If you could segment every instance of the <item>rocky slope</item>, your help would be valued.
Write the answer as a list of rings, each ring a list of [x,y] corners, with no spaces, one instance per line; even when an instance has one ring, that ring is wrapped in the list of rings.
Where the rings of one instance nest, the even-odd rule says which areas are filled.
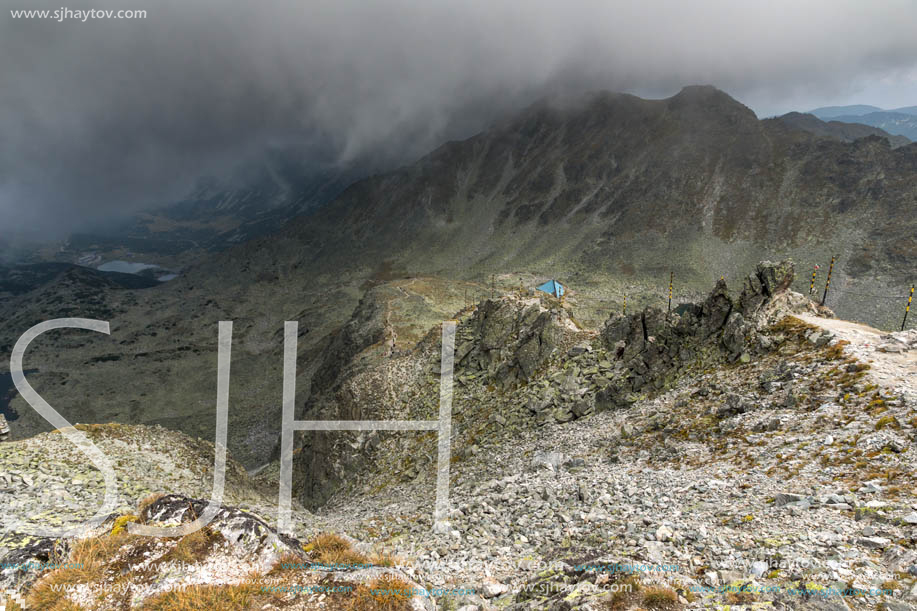
[[[458,311],[449,527],[432,529],[436,441],[431,433],[335,433],[321,455],[333,468],[316,471],[315,448],[304,442],[296,455],[298,489],[306,503],[319,490],[328,500],[312,512],[296,507],[293,540],[273,532],[276,464],[253,479],[232,462],[226,508],[203,540],[140,542],[121,539],[116,518],[88,541],[99,541],[105,561],[88,577],[59,572],[14,577],[27,601],[49,600],[51,583],[75,584],[66,598],[79,608],[178,604],[168,584],[184,584],[193,596],[186,608],[402,608],[408,605],[453,609],[675,609],[682,608],[905,609],[917,606],[917,500],[914,495],[917,431],[917,389],[908,371],[914,338],[908,333],[863,342],[825,309],[792,292],[792,264],[760,264],[739,286],[722,280],[699,303],[668,313],[650,307],[625,316],[613,313],[599,330],[581,326],[573,313],[575,294],[564,301],[523,291],[486,300]],[[384,286],[374,290],[333,342],[353,356],[339,361],[330,352],[320,388],[303,407],[333,418],[430,418],[437,412],[439,327],[435,324],[410,347],[406,330],[395,352],[385,347],[392,320],[379,312],[389,294]],[[83,427],[105,451],[117,457],[123,513],[148,522],[188,520],[206,498],[212,445],[152,427]],[[101,495],[98,478],[57,434],[0,445],[0,465],[15,515],[40,517],[43,498],[65,491],[75,498],[56,515],[77,515]],[[327,552],[320,534],[334,531],[350,538],[355,558],[377,565],[369,575],[362,570],[285,571],[281,559],[318,562]],[[34,542],[4,538],[8,561],[84,558],[83,542]],[[438,594],[388,602],[366,598],[384,577]],[[167,572],[168,561],[185,556],[188,546],[196,550],[189,568]],[[103,583],[120,595],[95,600],[90,583]],[[271,579],[278,589],[265,592],[246,580]],[[157,492],[184,495],[163,497],[134,506],[142,496]],[[355,588],[347,592],[314,589],[332,584]],[[130,582],[135,602],[121,595]]]
[[[202,514],[212,486],[213,444],[155,427],[112,425],[80,427],[112,461],[117,478],[117,509],[98,527],[71,538],[52,538],[29,532],[38,527],[73,527],[94,514],[104,497],[104,478],[57,432],[0,445],[0,609],[91,609],[95,610],[146,609],[374,609],[433,609],[430,596],[410,593],[424,589],[386,558],[362,554],[354,541],[320,532],[322,521],[299,509],[294,514],[302,540],[278,533],[272,526],[276,491],[259,485],[234,461],[229,460],[223,506],[203,530],[180,537],[167,538],[135,536],[126,530],[130,522],[151,526],[177,526]],[[404,593],[387,594],[383,591],[396,589]],[[369,545],[358,545],[368,553]]]
[[[786,266],[762,265],[738,291],[719,284],[704,303],[682,316],[644,311],[630,317],[613,316],[601,333],[578,330],[554,300],[509,296],[460,314],[457,347],[450,528],[439,535],[431,529],[435,456],[433,437],[402,434],[368,438],[339,453],[366,457],[359,467],[350,466],[340,491],[318,513],[349,533],[412,551],[414,575],[438,585],[482,584],[479,596],[460,601],[482,608],[555,609],[645,606],[653,587],[672,588],[673,606],[773,605],[779,608],[911,608],[917,600],[914,481],[917,389],[907,375],[890,385],[886,371],[856,358],[861,348],[797,317],[831,314],[786,289],[793,271]],[[399,396],[372,395],[367,372],[352,381],[365,391],[363,419],[383,409],[386,417],[431,418],[436,391],[435,336],[418,349],[430,366],[382,363],[374,379],[397,378]],[[554,335],[544,356],[518,349],[545,331],[533,322],[550,319]],[[503,343],[492,361],[487,346],[503,334],[519,340]],[[619,590],[636,576],[643,594]],[[641,567],[622,574],[611,569],[615,564]]]
[[[702,303],[682,305],[679,315],[651,307],[630,315],[612,315],[598,334],[581,327],[565,304],[547,295],[517,293],[486,301],[460,313],[456,339],[456,417],[459,422],[496,422],[507,425],[570,421],[600,411],[629,406],[643,394],[669,387],[684,371],[748,360],[772,347],[769,340],[755,331],[766,319],[763,306],[785,301],[794,274],[792,264],[762,264],[747,278],[740,294],[732,295],[722,279]],[[303,411],[310,419],[434,419],[438,411],[438,389],[434,379],[439,371],[438,339],[434,328],[412,351],[384,356],[375,347],[382,339],[381,325],[372,301],[363,300],[336,341],[349,349],[330,350],[325,364],[314,377],[313,392]],[[323,506],[331,492],[363,467],[384,434],[308,433],[298,455],[301,477],[295,486],[307,506]],[[474,406],[466,413],[463,406],[469,399]],[[793,307],[805,310],[801,297]]]

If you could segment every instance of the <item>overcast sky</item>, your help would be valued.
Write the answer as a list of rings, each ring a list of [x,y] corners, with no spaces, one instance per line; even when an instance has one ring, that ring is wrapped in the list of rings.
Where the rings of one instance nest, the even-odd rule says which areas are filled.
[[[824,105],[858,103],[892,107],[917,104],[917,4],[912,0],[885,0],[880,4],[860,0],[674,1],[402,0],[267,0],[125,0],[79,3],[70,9],[145,9],[149,15],[143,20],[13,20],[9,9],[60,9],[43,0],[0,0],[0,237],[17,230],[34,230],[50,237],[103,216],[177,198],[202,174],[218,174],[260,154],[267,147],[311,146],[317,164],[344,162],[366,156],[397,160],[413,159],[448,137],[467,136],[488,124],[497,113],[529,103],[543,94],[563,90],[612,89],[652,97],[673,95],[685,84],[715,84],[752,108],[762,117]]]

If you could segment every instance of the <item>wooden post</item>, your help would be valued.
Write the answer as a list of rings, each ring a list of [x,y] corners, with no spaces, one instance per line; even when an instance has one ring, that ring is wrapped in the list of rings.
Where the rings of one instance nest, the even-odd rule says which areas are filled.
[[[825,304],[830,284],[831,277],[833,269],[834,264],[837,256],[833,256],[830,264],[825,288],[821,302],[821,306]]]
[[[495,295],[495,274],[492,274],[492,278],[491,295],[491,299],[493,299]]]
[[[626,312],[627,298],[625,293],[623,300],[623,304],[622,315],[625,315],[626,317]]]
[[[901,328],[901,332],[905,330],[906,320],[907,320],[910,307],[915,289],[916,288],[912,285],[908,299],[905,313]]]

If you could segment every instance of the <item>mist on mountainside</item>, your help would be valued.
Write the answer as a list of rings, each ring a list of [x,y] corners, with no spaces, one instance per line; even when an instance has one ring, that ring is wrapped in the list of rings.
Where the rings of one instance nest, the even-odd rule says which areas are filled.
[[[784,2],[743,6],[712,0],[687,11],[669,1],[612,3],[584,0],[568,5],[543,2],[382,3],[344,2],[309,4],[280,0],[252,5],[157,0],[154,7],[130,0],[118,8],[147,10],[144,19],[78,21],[14,17],[4,9],[0,27],[0,56],[7,58],[0,95],[0,125],[5,136],[0,151],[0,235],[59,238],[108,218],[184,200],[200,177],[214,176],[232,184],[239,168],[258,167],[271,150],[288,151],[299,164],[317,169],[356,162],[372,171],[411,162],[448,139],[466,138],[545,95],[605,89],[631,92],[647,97],[668,97],[688,83],[709,83],[721,87],[766,116],[862,95],[864,87],[876,90],[881,107],[913,105],[917,90],[911,71],[917,48],[907,16],[913,8],[904,0],[895,0],[878,12],[858,2]]]

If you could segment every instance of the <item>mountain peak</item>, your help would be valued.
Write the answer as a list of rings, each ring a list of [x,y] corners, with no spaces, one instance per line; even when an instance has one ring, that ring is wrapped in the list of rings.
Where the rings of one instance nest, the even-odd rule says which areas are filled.
[[[687,108],[698,108],[706,114],[716,114],[725,113],[745,115],[750,119],[757,120],[757,115],[749,108],[725,92],[711,85],[693,85],[683,87],[677,94],[667,99],[667,105],[670,110],[679,110]]]
[[[720,96],[725,96],[733,99],[727,94],[713,85],[706,84],[702,85],[688,85],[683,87],[674,97],[687,97],[692,96],[697,97]]]

